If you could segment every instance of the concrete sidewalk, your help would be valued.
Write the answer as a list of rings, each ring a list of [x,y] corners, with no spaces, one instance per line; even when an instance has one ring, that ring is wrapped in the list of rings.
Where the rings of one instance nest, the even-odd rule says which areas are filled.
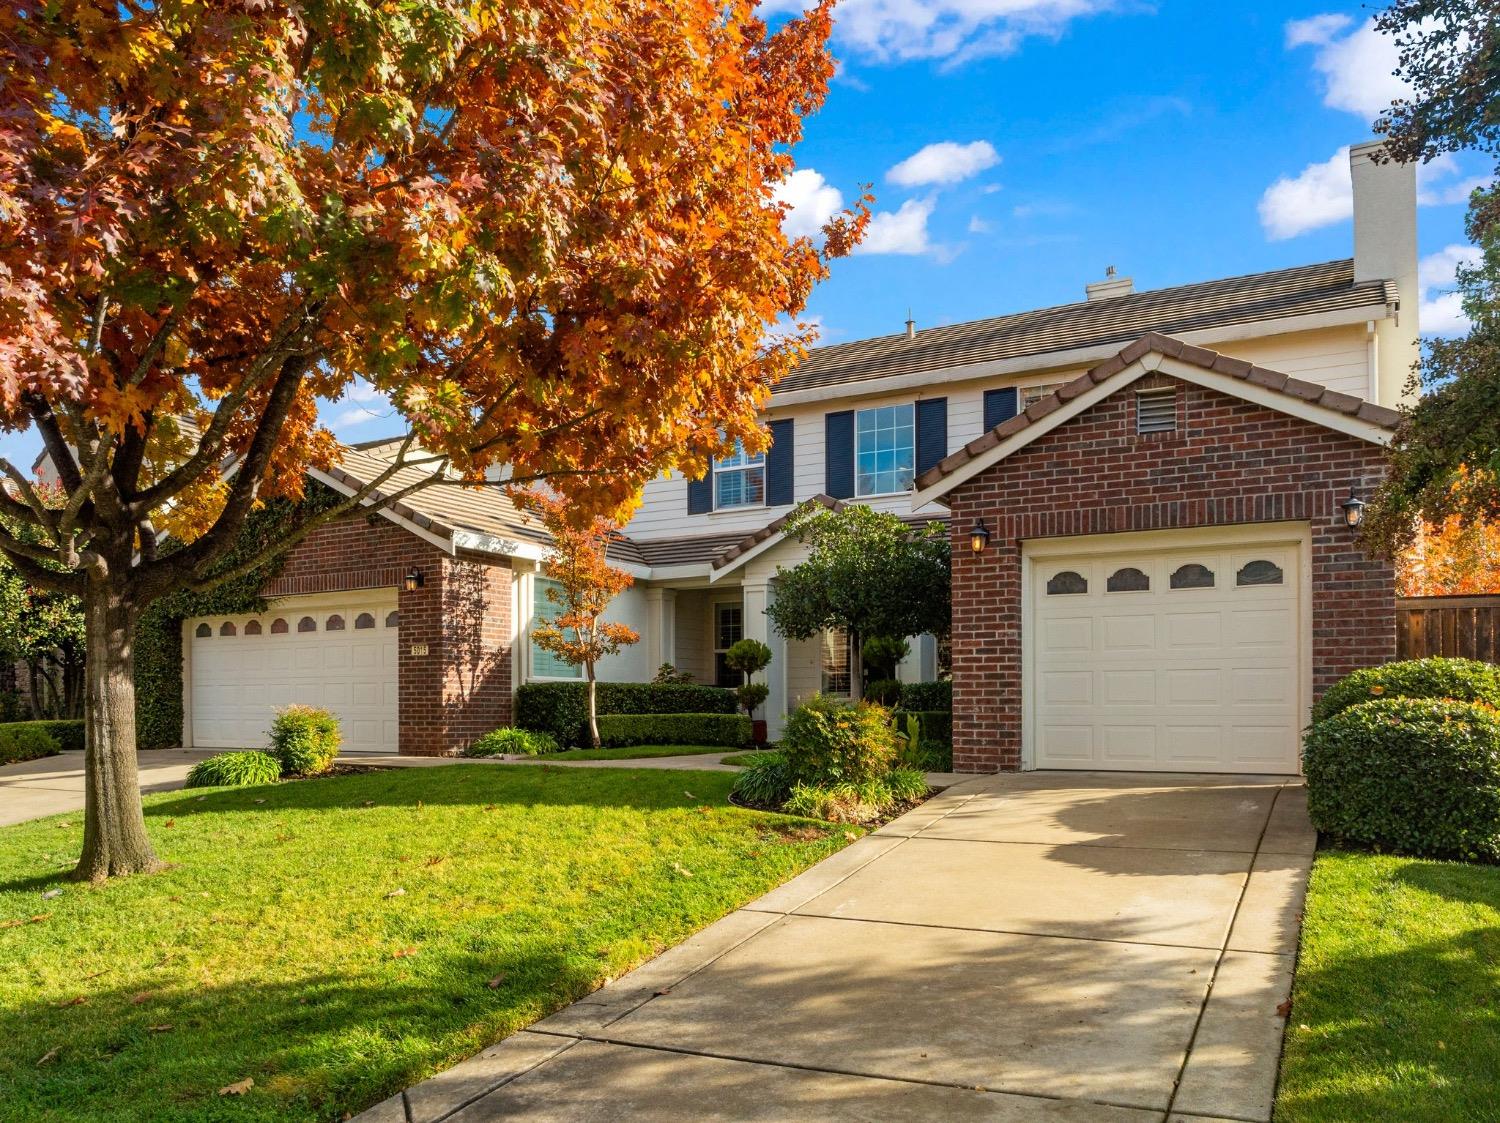
[[[1315,843],[1298,781],[1259,777],[1030,773],[965,781],[569,1008],[365,1113],[365,1123],[431,1123],[438,1120],[944,1119],[1108,1123],[1270,1119],[1302,897]]]
[[[0,767],[0,827],[50,815],[82,810],[84,803],[83,772],[83,751],[71,751],[40,759]],[[143,751],[137,755],[141,789],[144,793],[182,788],[192,765],[215,753],[208,751],[173,749]]]

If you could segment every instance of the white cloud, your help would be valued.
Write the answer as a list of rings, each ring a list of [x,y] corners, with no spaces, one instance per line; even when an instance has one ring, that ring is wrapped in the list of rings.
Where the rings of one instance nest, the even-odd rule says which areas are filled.
[[[864,239],[854,252],[862,254],[886,254],[919,255],[935,249],[929,238],[927,223],[934,208],[934,200],[908,200],[895,212],[878,212],[871,219]]]
[[[978,58],[1013,53],[1029,37],[1059,38],[1073,21],[1111,11],[1149,8],[1138,0],[841,0],[836,13],[834,36],[865,60],[883,63],[940,58],[947,69]],[[801,12],[807,0],[765,0],[762,11]]]
[[[1073,214],[1076,208],[1072,204],[1061,201],[1042,200],[1029,203],[1018,204],[1012,208],[1012,216],[1021,220],[1037,218],[1064,217]]]
[[[1456,288],[1456,271],[1459,266],[1474,266],[1480,262],[1480,252],[1476,247],[1460,244],[1450,244],[1442,250],[1422,258],[1419,264],[1419,282],[1421,290],[1420,323],[1424,335],[1461,335],[1469,330],[1470,322],[1462,311],[1460,294]]]
[[[946,141],[929,144],[889,169],[885,177],[891,182],[904,187],[953,184],[969,178],[1000,163],[1000,156],[988,141],[979,140],[968,144]]]
[[[1466,204],[1474,190],[1491,182],[1484,176],[1463,176],[1463,168],[1457,156],[1452,153],[1441,153],[1427,163],[1417,165],[1418,202],[1423,205],[1443,205]]]
[[[1261,225],[1270,240],[1284,240],[1351,217],[1353,212],[1352,184],[1349,163],[1349,150],[1347,146],[1340,149],[1327,161],[1308,165],[1297,176],[1279,178],[1264,192],[1258,207]]]
[[[1369,123],[1386,110],[1394,99],[1409,95],[1410,87],[1394,73],[1398,64],[1399,49],[1394,39],[1377,31],[1373,17],[1358,25],[1347,15],[1324,14],[1288,23],[1285,28],[1287,49],[1309,46],[1316,48],[1312,66],[1322,75],[1324,88],[1323,102],[1326,106],[1358,114]]]
[[[340,400],[344,407],[331,421],[331,427],[336,430],[351,428],[376,420],[388,418],[392,415],[393,408],[387,396],[362,378],[356,377]]]
[[[826,182],[822,174],[811,168],[794,170],[775,191],[774,200],[790,207],[782,222],[783,231],[790,237],[817,237],[826,223],[843,207],[842,192]]]
[[[993,229],[992,225],[986,220],[977,215],[973,215],[970,219],[967,228],[969,233],[979,235],[991,233]]]

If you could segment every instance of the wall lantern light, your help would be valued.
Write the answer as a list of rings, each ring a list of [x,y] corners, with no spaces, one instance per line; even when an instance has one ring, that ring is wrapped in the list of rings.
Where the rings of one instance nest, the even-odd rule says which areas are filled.
[[[419,567],[414,567],[403,577],[403,587],[405,591],[411,592],[421,588],[425,585],[425,577],[423,572]]]
[[[971,551],[976,554],[982,553],[988,545],[990,534],[982,518],[977,519],[969,535],[969,540]]]
[[[1349,496],[1340,504],[1346,525],[1350,530],[1356,530],[1361,525],[1366,504],[1358,495],[1355,486],[1351,484]]]

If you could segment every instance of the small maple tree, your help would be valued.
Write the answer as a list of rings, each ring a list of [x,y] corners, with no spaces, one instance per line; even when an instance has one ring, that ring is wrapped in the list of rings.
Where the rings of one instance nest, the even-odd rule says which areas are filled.
[[[135,753],[133,646],[141,611],[165,595],[242,576],[359,504],[390,503],[423,486],[480,486],[499,471],[517,486],[543,480],[582,508],[623,516],[646,480],[672,467],[697,475],[738,441],[753,452],[767,445],[756,411],[804,351],[810,329],[768,336],[767,327],[800,314],[831,258],[849,252],[869,219],[866,199],[825,226],[821,240],[785,235],[776,191],[795,167],[789,150],[827,93],[832,0],[770,31],[749,0],[434,0],[416,4],[289,3],[285,0],[66,0],[0,7],[0,430],[39,433],[64,496],[50,508],[24,471],[0,457],[0,517],[34,527],[36,541],[0,529],[0,549],[24,580],[82,598],[87,647],[84,845],[75,876],[91,880],[158,868],[142,818]],[[340,447],[318,420],[320,405],[341,399],[362,378],[384,395],[411,431],[398,456],[341,502],[309,514],[254,557],[233,554],[249,513],[271,497],[300,497],[307,468],[333,465]]]
[[[578,525],[578,515],[565,500],[534,493],[523,497],[522,504],[537,515],[553,539],[550,552],[544,564],[544,574],[557,584],[546,589],[547,598],[561,610],[553,619],[533,628],[532,639],[540,647],[585,672],[590,746],[598,749],[600,741],[597,719],[596,665],[601,659],[639,641],[640,635],[629,626],[602,618],[613,599],[634,583],[632,575],[607,563],[608,546],[622,538],[617,523],[603,516],[592,516]]]

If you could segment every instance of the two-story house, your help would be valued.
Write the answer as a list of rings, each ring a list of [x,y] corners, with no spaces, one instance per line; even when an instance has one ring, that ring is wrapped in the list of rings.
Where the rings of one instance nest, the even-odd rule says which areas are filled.
[[[672,476],[651,482],[614,560],[637,578],[613,610],[643,638],[601,667],[603,678],[639,682],[667,662],[705,682],[735,683],[721,654],[743,636],[772,646],[767,712],[774,734],[790,705],[815,691],[849,693],[853,679],[848,641],[840,635],[789,643],[767,625],[778,567],[796,564],[802,547],[779,532],[793,506],[816,496],[948,523],[955,551],[952,647],[916,636],[902,678],[954,675],[956,766],[981,771],[1024,766],[1295,772],[1297,735],[1316,691],[1352,666],[1390,657],[1394,642],[1390,567],[1360,555],[1345,524],[1347,498],[1372,488],[1419,341],[1415,179],[1412,167],[1377,163],[1370,144],[1351,150],[1355,208],[1353,258],[1143,292],[1116,275],[1088,285],[1080,302],[820,348],[777,388],[766,412],[770,450],[721,460],[703,480]],[[295,700],[330,706],[341,715],[353,750],[448,753],[508,719],[516,684],[578,675],[530,642],[532,627],[552,611],[542,570],[546,538],[495,492],[436,488],[373,516],[324,529],[296,550],[270,589],[272,612],[185,622],[185,743],[204,748],[258,743],[274,706]],[[388,441],[349,449],[340,470],[315,476],[345,490],[393,450]]]

